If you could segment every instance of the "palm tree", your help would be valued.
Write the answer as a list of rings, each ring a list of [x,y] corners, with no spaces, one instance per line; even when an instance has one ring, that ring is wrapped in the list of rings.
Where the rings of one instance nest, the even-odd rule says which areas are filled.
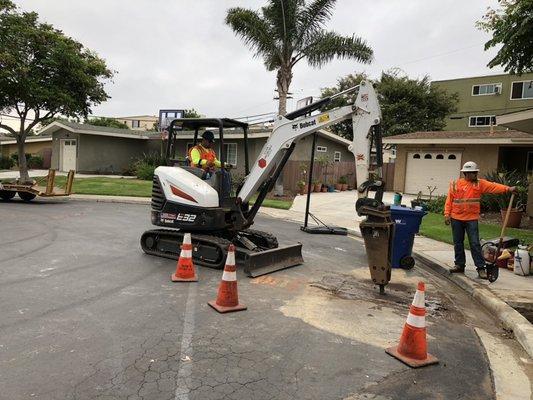
[[[368,63],[372,60],[373,50],[360,38],[353,35],[349,37],[342,36],[332,31],[325,31],[324,26],[331,16],[336,0],[315,0],[308,4],[303,0],[268,0],[268,4],[261,8],[261,12],[238,7],[229,9],[226,18],[226,22],[251,50],[255,52],[255,56],[262,57],[268,71],[277,71],[276,83],[279,96],[279,107],[278,112],[281,116],[286,114],[286,102],[289,89],[293,76],[292,69],[301,59],[306,59],[310,66],[318,68],[330,61],[335,57],[354,59],[361,62]]]

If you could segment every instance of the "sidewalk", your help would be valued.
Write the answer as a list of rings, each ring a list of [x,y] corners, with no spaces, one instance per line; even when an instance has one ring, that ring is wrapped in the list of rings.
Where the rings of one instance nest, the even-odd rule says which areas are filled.
[[[88,178],[97,178],[132,179],[137,178],[133,176],[109,175],[100,175],[84,174],[80,174],[76,173],[75,178],[79,179]],[[15,179],[19,178],[19,170],[0,170],[0,179]],[[33,170],[28,171],[30,177],[43,177],[48,175],[48,170],[42,169],[43,170],[37,169]],[[57,171],[55,176],[67,176],[67,172],[61,172]]]
[[[509,329],[513,331],[517,339],[532,358],[533,356],[533,325],[521,314],[512,307],[529,310],[529,315],[533,314],[533,275],[525,277],[516,275],[511,271],[500,268],[499,279],[493,283],[478,278],[470,253],[467,250],[467,269],[465,275],[449,274],[448,269],[454,265],[454,251],[452,245],[420,236],[416,236],[413,251],[414,255],[420,262],[453,281],[481,303]],[[326,224],[341,226],[349,229],[350,233],[360,236],[359,223],[363,218],[357,216],[355,209],[356,192],[343,192],[339,193],[312,193],[310,211]],[[284,210],[261,208],[262,213],[271,216],[290,220],[303,224],[305,212],[305,196],[297,196],[290,210]],[[384,203],[392,203],[393,193],[385,193]],[[409,204],[411,198],[407,196],[402,200],[402,204]],[[313,218],[309,218],[308,225],[314,225]]]

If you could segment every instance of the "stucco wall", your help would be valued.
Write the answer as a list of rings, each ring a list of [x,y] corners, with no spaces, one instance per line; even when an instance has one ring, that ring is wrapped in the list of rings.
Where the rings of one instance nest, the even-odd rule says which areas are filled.
[[[60,170],[60,153],[61,149],[60,145],[61,139],[77,139],[77,156],[79,156],[79,135],[71,132],[64,129],[61,129],[55,132],[54,132],[52,136],[53,140],[52,145],[52,153],[51,168],[53,169]]]
[[[44,142],[26,142],[25,146],[25,150],[26,154],[38,154],[44,150],[52,148],[52,141],[46,141]],[[10,144],[6,145],[1,145],[0,147],[2,155],[7,157],[12,155],[18,153],[17,144]]]
[[[395,165],[394,184],[394,190],[403,192],[405,188],[405,177],[406,171],[407,153],[411,151],[443,151],[441,152],[462,151],[461,165],[467,161],[475,161],[478,165],[480,169],[480,177],[485,173],[490,172],[498,168],[498,161],[499,145],[482,145],[445,146],[436,144],[434,145],[413,146],[411,145],[397,145],[397,152]],[[461,175],[459,170],[456,176],[449,179],[457,178]]]
[[[315,148],[315,158],[324,157],[328,157],[330,161],[334,161],[334,151],[341,151],[341,161],[353,161],[354,159],[352,153],[348,152],[347,145],[319,136],[318,135],[316,142],[316,146],[327,147],[327,152],[317,152]],[[300,140],[297,144],[293,153],[290,158],[290,160],[297,161],[308,161],[311,157],[311,149],[313,137],[311,135]]]

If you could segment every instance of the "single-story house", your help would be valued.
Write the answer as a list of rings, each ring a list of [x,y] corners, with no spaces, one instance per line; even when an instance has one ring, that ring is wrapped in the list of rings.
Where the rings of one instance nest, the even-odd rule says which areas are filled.
[[[64,171],[71,169],[84,173],[119,174],[128,169],[134,159],[141,157],[143,153],[159,153],[166,144],[159,132],[120,129],[96,126],[59,121],[55,121],[43,129],[40,134],[52,135],[52,168]],[[353,162],[353,155],[348,150],[348,145],[352,142],[325,130],[318,131],[315,153],[316,158],[326,158],[332,162]],[[242,130],[227,130],[224,135],[225,156],[227,161],[236,166],[235,173],[243,175],[245,171],[244,164],[244,142]],[[251,167],[271,133],[268,129],[250,129],[248,136],[249,163]],[[310,160],[312,140],[312,136],[303,139],[298,143],[289,161],[297,162]],[[185,158],[189,147],[193,145],[194,132],[190,131],[184,131],[177,134],[176,157]],[[215,143],[215,149],[219,155],[220,150]]]
[[[394,190],[411,194],[421,193],[427,196],[430,191],[428,187],[436,189],[433,194],[446,194],[451,180],[459,178],[462,164],[467,161],[475,161],[480,167],[480,176],[498,169],[517,170],[533,174],[533,134],[520,131],[510,130],[506,131],[489,131],[463,132],[451,131],[417,132],[387,137],[383,139],[384,144],[396,146],[396,156],[394,180]]]
[[[43,168],[49,168],[51,164],[52,146],[52,136],[39,135],[37,136],[33,136],[27,137],[25,144],[25,150],[26,154],[38,155],[43,158]],[[3,136],[0,139],[0,156],[5,157],[10,157],[14,154],[18,154],[17,142],[13,137]]]

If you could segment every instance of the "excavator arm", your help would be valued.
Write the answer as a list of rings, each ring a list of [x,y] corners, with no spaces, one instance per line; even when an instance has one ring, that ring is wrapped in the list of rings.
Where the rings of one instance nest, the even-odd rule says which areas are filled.
[[[356,178],[359,185],[358,195],[359,199],[368,197],[368,191],[383,186],[380,182],[381,171],[375,171],[375,179],[370,179],[371,151],[375,147],[379,166],[381,158],[381,140],[379,126],[381,119],[381,112],[376,93],[370,82],[362,81],[360,85],[319,101],[285,116],[278,116],[271,135],[261,151],[237,196],[243,202],[248,202],[255,193],[260,189],[260,194],[248,217],[249,221],[255,214],[265,196],[281,172],[295,145],[301,139],[314,133],[319,130],[351,118],[353,127],[353,140],[348,148],[354,155],[356,167]],[[353,105],[340,107],[314,115],[306,115],[330,102],[334,98],[357,90],[358,94]]]

